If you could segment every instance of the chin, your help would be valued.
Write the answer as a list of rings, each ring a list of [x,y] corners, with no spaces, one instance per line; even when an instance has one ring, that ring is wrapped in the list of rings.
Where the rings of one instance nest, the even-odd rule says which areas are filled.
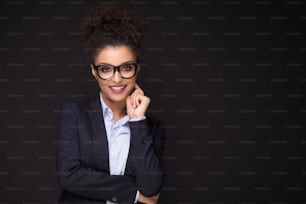
[[[128,94],[124,93],[120,94],[119,94],[108,93],[104,95],[112,102],[116,102],[114,103],[119,102],[125,102],[127,97],[128,97]]]
[[[127,96],[111,96],[110,99],[112,102],[119,102],[117,103],[122,102],[126,102],[126,100]]]

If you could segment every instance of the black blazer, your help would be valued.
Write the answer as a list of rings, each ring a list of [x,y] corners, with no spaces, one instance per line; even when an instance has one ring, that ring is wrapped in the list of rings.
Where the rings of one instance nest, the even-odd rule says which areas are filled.
[[[75,103],[65,103],[60,113],[59,124],[59,131],[57,151],[57,167],[58,181],[60,186],[63,190],[58,201],[60,203],[105,203],[105,200],[121,203],[134,203],[137,190],[146,196],[152,196],[160,193],[163,182],[162,159],[164,140],[164,130],[159,121],[149,117],[142,121],[133,122],[129,122],[131,133],[130,148],[124,175],[109,175],[109,168],[108,144],[100,100],[99,94],[91,100]]]

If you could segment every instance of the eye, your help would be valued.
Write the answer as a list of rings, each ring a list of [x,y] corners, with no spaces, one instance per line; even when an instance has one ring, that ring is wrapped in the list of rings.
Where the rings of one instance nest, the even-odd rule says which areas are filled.
[[[111,66],[105,65],[99,65],[98,68],[99,71],[105,73],[114,71],[113,70],[113,68]]]
[[[123,65],[119,68],[123,71],[129,71],[133,70],[135,66],[132,64],[126,64],[124,65]]]

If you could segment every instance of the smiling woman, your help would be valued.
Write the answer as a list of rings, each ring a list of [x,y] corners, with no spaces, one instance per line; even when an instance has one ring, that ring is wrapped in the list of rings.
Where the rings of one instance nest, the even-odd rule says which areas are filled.
[[[88,10],[88,14],[84,19],[82,23],[85,39],[85,49],[90,61],[91,73],[98,83],[100,91],[95,98],[77,103],[65,103],[60,116],[57,155],[57,165],[59,185],[63,190],[57,202],[61,203],[157,203],[163,182],[162,159],[164,140],[164,131],[159,121],[145,115],[151,100],[136,83],[137,75],[140,70],[139,61],[143,51],[142,42],[147,33],[147,22],[140,12],[128,3],[124,5],[98,5]]]
[[[125,45],[118,45],[114,46],[107,46],[103,49],[100,52],[95,59],[95,67],[92,64],[92,74],[97,80],[101,90],[103,94],[103,98],[107,105],[112,109],[111,105],[112,106],[116,106],[120,105],[122,110],[126,104],[126,99],[130,94],[135,87],[136,82],[136,78],[135,74],[139,71],[139,65],[129,67],[134,67],[134,70],[132,70],[131,75],[127,78],[122,78],[122,68],[126,67],[130,63],[135,63],[136,59],[130,48]],[[111,69],[114,67],[112,66],[117,66],[121,67],[120,71],[112,70],[106,70],[106,68]],[[143,96],[142,97],[147,99],[147,97]],[[135,96],[133,102],[136,100]],[[98,70],[94,68],[98,67]]]

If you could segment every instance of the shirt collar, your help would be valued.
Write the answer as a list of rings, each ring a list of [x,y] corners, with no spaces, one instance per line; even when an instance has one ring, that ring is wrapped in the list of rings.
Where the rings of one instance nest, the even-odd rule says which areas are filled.
[[[100,99],[102,108],[103,116],[107,119],[111,121],[113,121],[113,114],[112,110],[108,107],[104,101],[101,91],[100,94]],[[127,115],[125,116],[118,121],[119,124],[123,125],[129,121],[129,117]]]
[[[100,91],[100,100],[102,108],[102,110],[104,117],[106,117],[111,120],[112,120],[113,116],[112,110],[108,107],[104,101],[103,96],[102,98],[102,94]]]

